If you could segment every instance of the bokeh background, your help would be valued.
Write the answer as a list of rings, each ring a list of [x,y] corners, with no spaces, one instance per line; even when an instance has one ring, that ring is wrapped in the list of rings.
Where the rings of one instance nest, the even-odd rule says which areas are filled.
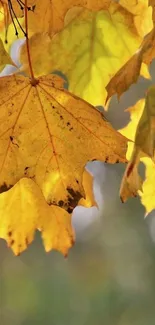
[[[126,204],[121,203],[119,197],[119,189],[122,176],[125,169],[123,164],[109,165],[97,161],[87,165],[88,170],[94,175],[94,193],[100,209],[77,207],[74,212],[73,223],[76,233],[76,244],[70,251],[69,255],[66,259],[60,254],[56,252],[45,253],[39,233],[37,233],[34,241],[21,256],[15,257],[4,241],[0,239],[0,325],[111,325],[155,325],[155,215],[153,211],[147,218],[144,218],[145,211],[138,198],[128,200]],[[152,80],[146,80],[139,78],[138,83],[132,86],[121,98],[118,103],[117,97],[113,97],[108,111],[104,114],[116,129],[123,127],[129,120],[129,114],[123,110],[136,103],[137,99],[143,98],[149,85],[155,83],[155,61],[150,68]],[[17,61],[17,54],[20,41],[16,41],[11,52],[13,59]],[[3,75],[11,72],[10,67],[6,67],[2,73]]]

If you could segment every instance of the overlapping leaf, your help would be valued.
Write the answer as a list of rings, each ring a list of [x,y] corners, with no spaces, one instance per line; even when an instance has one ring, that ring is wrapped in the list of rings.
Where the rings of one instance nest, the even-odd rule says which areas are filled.
[[[137,49],[141,41],[139,36],[133,23],[133,15],[127,11],[118,4],[110,1],[106,10],[92,11],[83,8],[79,13],[78,9],[78,16],[75,15],[76,9],[74,8],[67,13],[66,20],[71,22],[62,31],[54,36],[51,43],[47,34],[42,37],[41,47],[39,44],[40,34],[34,35],[34,39],[30,40],[30,45],[33,67],[34,71],[37,76],[41,76],[41,70],[48,74],[52,70],[59,70],[66,75],[69,81],[69,90],[75,94],[86,100],[94,105],[104,104],[106,96],[105,86],[118,69],[123,65]],[[21,62],[27,71],[27,56],[24,47],[21,53]],[[42,49],[45,41],[44,63],[43,61],[40,69],[40,63],[42,55]],[[38,42],[37,48],[33,45]]]
[[[29,79],[21,76],[9,76],[1,79],[0,88],[1,95],[0,100],[1,113],[0,118],[0,185],[2,190],[13,185],[24,176],[33,179],[40,187],[48,204],[56,204],[67,209],[70,213],[84,193],[82,182],[82,175],[84,167],[88,160],[96,159],[113,163],[126,161],[125,155],[126,151],[126,138],[113,129],[109,122],[104,119],[103,115],[86,102],[59,88],[62,82],[56,78],[49,76],[41,77],[36,84],[31,85]]]

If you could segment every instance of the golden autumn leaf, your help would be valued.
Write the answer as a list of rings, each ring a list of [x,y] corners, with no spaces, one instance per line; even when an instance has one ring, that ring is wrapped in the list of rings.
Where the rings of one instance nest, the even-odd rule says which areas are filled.
[[[50,206],[47,204],[38,186],[31,179],[23,178],[12,188],[6,192],[0,194],[0,237],[6,240],[9,247],[11,247],[15,255],[18,255],[26,249],[28,245],[33,241],[36,229],[40,229],[45,249],[48,252],[53,249],[59,251],[66,256],[70,247],[74,244],[74,232],[71,225],[71,215],[59,207],[54,205]]]
[[[57,204],[71,212],[78,202],[80,198],[85,196],[82,184],[82,176],[85,164],[90,160],[96,159],[111,163],[122,162],[126,162],[125,153],[126,155],[127,139],[113,129],[109,122],[105,120],[104,116],[88,103],[80,99],[61,88],[63,81],[55,76],[44,76],[33,82],[28,78],[21,76],[10,76],[1,78],[0,87],[0,105],[1,109],[0,122],[0,185],[1,189],[11,187],[23,177],[27,177],[33,179],[40,187],[48,204]]]
[[[30,41],[30,47],[33,69],[36,76],[40,76],[42,72],[46,74],[55,70],[59,70],[68,77],[69,85],[69,90],[94,105],[104,104],[107,93],[105,87],[109,80],[139,47],[141,39],[136,30],[133,23],[133,15],[118,4],[111,1],[106,10],[93,11],[83,8],[78,15],[71,19],[71,13],[75,12],[75,8],[69,10],[66,15],[65,19],[70,21],[62,31],[54,36],[51,43],[47,34],[41,37],[39,32]],[[27,61],[26,47],[22,47],[20,59],[24,70],[29,73]],[[40,65],[44,43],[45,45],[44,59]],[[39,44],[40,38],[42,43]],[[37,42],[38,46],[34,47]]]
[[[155,57],[155,27],[154,27],[151,32],[146,35],[139,49],[129,60],[114,76],[107,85],[106,88],[108,95],[106,100],[108,100],[112,95],[117,94],[119,98],[123,92],[124,93],[133,83],[136,83],[139,76],[143,67],[143,63],[149,65]]]
[[[133,137],[135,133],[134,146],[130,150],[130,159],[123,178],[120,191],[120,196],[124,202],[128,197],[132,196],[136,196],[137,191],[141,189],[142,182],[138,174],[138,166],[141,158],[145,156],[149,157],[154,158],[155,142],[155,86],[153,86],[148,89],[144,107],[144,100],[139,101],[136,106],[130,109],[132,119],[126,129],[124,128],[122,133],[129,137],[133,129]],[[135,121],[137,121],[137,126],[135,125]]]

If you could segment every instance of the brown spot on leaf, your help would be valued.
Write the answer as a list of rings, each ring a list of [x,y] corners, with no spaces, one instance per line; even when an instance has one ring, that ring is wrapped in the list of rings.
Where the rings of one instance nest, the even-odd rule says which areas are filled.
[[[6,192],[7,191],[14,186],[12,185],[7,185],[5,182],[4,184],[0,186],[0,193]]]
[[[70,195],[68,197],[68,210],[67,210],[70,214],[77,205],[82,196],[80,192],[78,191],[74,191],[72,188],[68,187],[67,186],[67,190]]]
[[[28,246],[29,242],[27,237],[26,236],[25,241],[26,246]]]
[[[12,235],[12,231],[10,231],[7,233],[8,237],[11,237]]]
[[[24,170],[24,175],[27,175],[27,172],[29,168],[27,165]]]
[[[105,160],[105,163],[107,163],[109,159],[108,155]]]
[[[10,243],[10,246],[14,246],[12,245],[16,242],[12,239]]]
[[[71,214],[73,210],[73,208],[68,207],[67,210],[68,213]]]
[[[62,207],[64,205],[64,201],[62,200],[61,199],[58,203],[59,207]]]

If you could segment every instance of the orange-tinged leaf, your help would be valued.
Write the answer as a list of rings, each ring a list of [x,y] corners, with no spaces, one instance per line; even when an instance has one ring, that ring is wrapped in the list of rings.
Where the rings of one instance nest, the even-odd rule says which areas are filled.
[[[28,245],[33,241],[36,228],[41,231],[44,247],[47,252],[53,249],[60,251],[63,255],[67,255],[69,248],[74,244],[74,232],[71,225],[71,215],[64,210],[57,206],[49,206],[46,202],[38,186],[31,180],[27,178],[23,178],[12,188],[8,191],[0,194],[0,237],[6,240],[9,247],[11,247],[15,255],[18,255],[26,249]]]
[[[112,128],[110,124],[99,111],[86,102],[69,93],[69,92],[60,88],[62,81],[55,76],[48,76],[40,77],[35,84],[31,85],[30,79],[22,76],[12,76],[1,78],[0,89],[0,105],[1,109],[0,122],[0,183],[1,189],[8,188],[13,185],[24,176],[33,179],[40,187],[48,204],[57,204],[71,212],[77,204],[79,200],[84,194],[82,183],[82,176],[85,164],[90,160],[96,159],[111,163],[122,162],[127,162],[125,157],[127,142],[126,138]]]
[[[122,93],[126,91],[133,83],[137,82],[137,80],[141,72],[142,67],[144,63],[148,65],[150,64],[155,57],[155,27],[154,27],[151,32],[147,34],[142,43],[140,48],[139,49],[130,59],[112,78],[106,87],[106,88],[108,95],[106,101],[114,94],[118,94],[118,97],[120,97]]]
[[[141,189],[142,182],[138,174],[138,170],[137,169],[141,158],[145,156],[150,156],[153,160],[154,156],[155,144],[155,86],[151,86],[148,90],[146,98],[145,105],[143,100],[140,100],[136,106],[130,109],[132,119],[126,129],[123,129],[123,133],[127,136],[131,134],[135,135],[134,147],[129,149],[131,154],[130,159],[123,178],[120,191],[120,196],[124,202],[128,197],[132,196],[136,196],[137,191]],[[132,129],[134,132],[130,133]],[[137,127],[136,124],[136,119],[137,121]]]

